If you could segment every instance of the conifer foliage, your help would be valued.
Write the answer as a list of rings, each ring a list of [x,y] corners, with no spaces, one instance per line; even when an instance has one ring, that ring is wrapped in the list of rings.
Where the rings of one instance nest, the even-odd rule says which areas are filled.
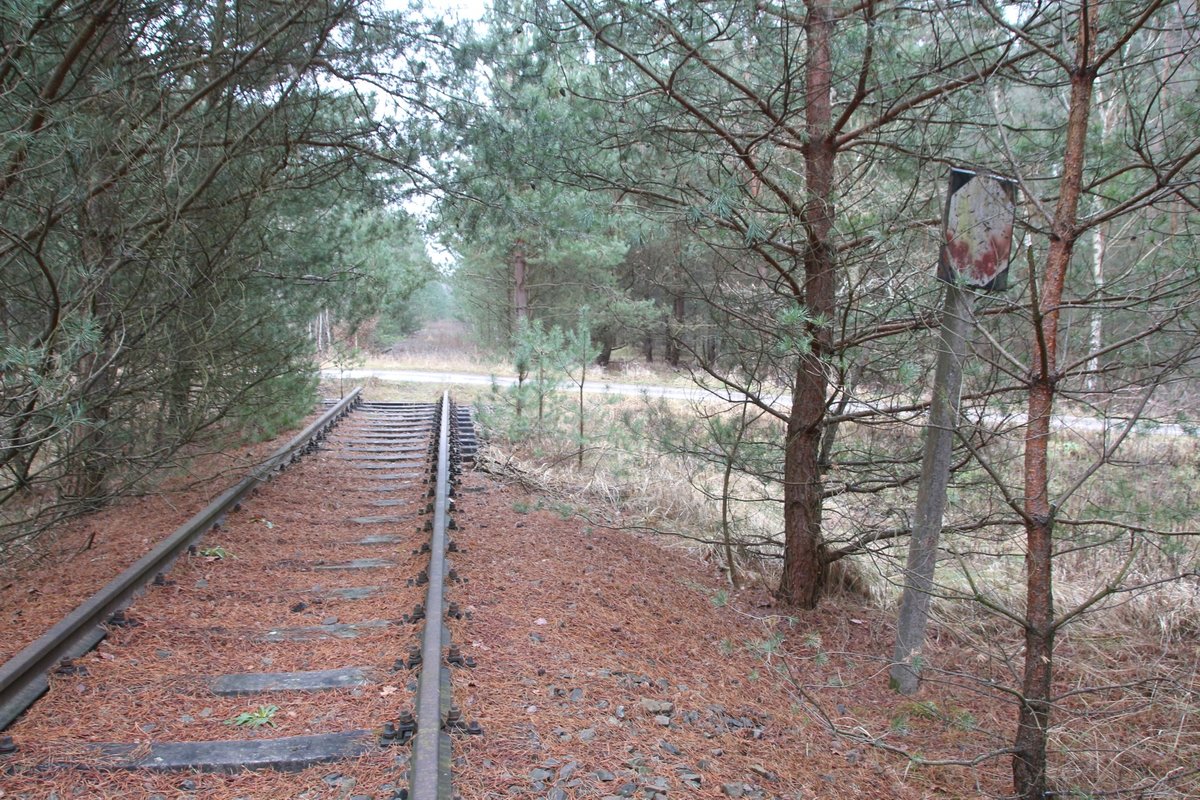
[[[250,0],[103,0],[87,3],[52,0],[16,0],[0,9],[0,377],[0,540],[11,545],[65,516],[93,507],[169,459],[181,446],[221,431],[270,433],[309,410],[315,384],[308,321],[325,311],[348,326],[371,313],[378,299],[412,291],[422,280],[419,261],[372,256],[382,242],[413,236],[402,217],[382,222],[379,208],[394,195],[394,149],[399,131],[374,108],[365,82],[385,74],[410,33],[398,21],[357,0],[301,0],[285,3]]]

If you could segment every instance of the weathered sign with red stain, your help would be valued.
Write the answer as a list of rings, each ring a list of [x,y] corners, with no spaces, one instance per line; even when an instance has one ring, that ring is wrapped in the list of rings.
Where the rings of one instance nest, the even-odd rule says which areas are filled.
[[[952,168],[943,228],[944,239],[939,260],[938,277],[945,282],[957,282],[970,287],[988,290],[1006,289],[1015,214],[1015,184],[1009,179]]]

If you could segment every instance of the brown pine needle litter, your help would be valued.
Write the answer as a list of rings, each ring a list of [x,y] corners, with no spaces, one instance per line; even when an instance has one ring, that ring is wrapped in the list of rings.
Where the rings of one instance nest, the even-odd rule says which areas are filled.
[[[787,656],[765,653],[760,645],[775,630],[800,640],[805,622],[788,623],[750,593],[723,608],[712,602],[725,586],[711,565],[678,549],[666,549],[626,533],[594,529],[550,512],[513,513],[512,508],[528,508],[527,497],[474,475],[463,486],[458,540],[467,550],[454,563],[469,582],[458,589],[473,617],[454,625],[454,636],[480,663],[474,671],[458,673],[454,695],[468,717],[480,719],[486,735],[463,743],[455,785],[464,798],[541,797],[554,787],[573,797],[621,795],[633,784],[637,796],[730,797],[922,797],[939,790],[933,772],[906,777],[904,766],[885,754],[839,742],[818,728],[772,662]],[[889,694],[843,689],[858,713],[878,714]]]

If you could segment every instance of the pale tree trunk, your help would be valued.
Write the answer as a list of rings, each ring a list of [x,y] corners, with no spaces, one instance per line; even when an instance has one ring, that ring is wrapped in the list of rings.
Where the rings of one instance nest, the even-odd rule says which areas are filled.
[[[1159,76],[1161,89],[1160,98],[1161,114],[1166,117],[1179,99],[1186,99],[1188,82],[1171,79],[1175,72],[1191,55],[1188,40],[1197,36],[1195,25],[1197,10],[1197,0],[1186,0],[1175,5],[1174,10],[1177,16],[1170,24],[1164,27],[1161,33],[1170,50],[1178,54],[1178,63],[1169,58],[1162,58]],[[1176,237],[1186,228],[1193,206],[1180,195],[1166,203],[1170,226],[1170,237]]]
[[[1053,652],[1055,634],[1052,571],[1054,510],[1049,497],[1048,447],[1051,417],[1056,392],[1059,315],[1066,275],[1078,236],[1077,217],[1095,72],[1096,0],[1087,0],[1080,10],[1075,59],[1071,75],[1069,108],[1059,193],[1041,287],[1036,287],[1030,299],[1036,305],[1024,459],[1024,525],[1027,539],[1025,645],[1024,674],[1013,765],[1015,791],[1024,800],[1041,800],[1047,793],[1047,743],[1051,712]],[[1037,283],[1034,275],[1030,274],[1031,287]]]
[[[1108,227],[1107,223],[1096,226],[1091,232],[1092,238],[1091,268],[1096,305],[1091,309],[1089,324],[1089,351],[1097,354],[1103,346],[1103,296],[1105,285],[1104,267],[1108,244]],[[1097,104],[1100,108],[1100,125],[1098,130],[1102,147],[1106,144],[1114,129],[1118,116],[1116,104],[1106,104],[1102,89],[1098,85],[1094,87]],[[1099,361],[1097,357],[1092,357],[1087,364],[1086,388],[1090,391],[1100,390]],[[1099,214],[1104,210],[1103,200],[1095,196],[1092,206],[1092,213]]]
[[[822,484],[819,462],[828,380],[824,358],[830,351],[832,338],[829,323],[835,311],[835,249],[831,241],[835,211],[832,203],[835,151],[832,139],[832,77],[831,40],[833,21],[829,0],[809,0],[805,22],[809,56],[805,66],[806,88],[806,143],[804,149],[806,201],[801,219],[806,236],[804,263],[805,279],[803,303],[811,320],[811,351],[801,356],[796,368],[784,458],[784,517],[785,539],[784,568],[779,593],[785,601],[804,608],[815,608],[823,586],[825,545],[822,536]]]
[[[1105,287],[1104,264],[1107,247],[1107,226],[1102,224],[1095,227],[1092,231],[1092,275],[1096,299],[1099,304]],[[1098,353],[1103,346],[1103,308],[1098,305],[1091,310],[1089,332],[1089,349],[1092,354]],[[1099,387],[1099,357],[1093,356],[1086,365],[1087,373],[1086,384],[1088,391],[1097,391]],[[1097,199],[1094,205],[1096,213],[1101,210],[1101,202]]]
[[[322,309],[319,313],[320,324],[319,328],[321,335],[319,346],[323,353],[328,351],[332,343],[332,336],[329,327],[329,317],[326,310]]]

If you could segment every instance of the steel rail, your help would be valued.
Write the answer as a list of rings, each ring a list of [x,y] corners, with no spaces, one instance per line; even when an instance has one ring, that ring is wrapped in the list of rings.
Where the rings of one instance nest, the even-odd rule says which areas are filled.
[[[38,639],[0,666],[0,730],[5,729],[48,688],[47,673],[64,658],[75,658],[89,651],[106,635],[104,625],[116,611],[123,609],[137,591],[167,569],[179,555],[202,534],[218,523],[249,492],[276,472],[285,468],[318,442],[339,419],[360,402],[361,388],[356,388],[251,471],[243,480],[223,493],[117,577],[78,606]]]
[[[421,646],[422,668],[418,683],[416,701],[416,732],[413,740],[410,764],[410,800],[451,800],[451,745],[446,723],[451,702],[450,671],[443,657],[443,649],[450,639],[444,624],[445,589],[449,567],[446,557],[450,475],[450,454],[449,435],[451,411],[448,392],[445,392],[439,407],[435,497],[430,546],[431,551],[425,609],[426,622]]]

